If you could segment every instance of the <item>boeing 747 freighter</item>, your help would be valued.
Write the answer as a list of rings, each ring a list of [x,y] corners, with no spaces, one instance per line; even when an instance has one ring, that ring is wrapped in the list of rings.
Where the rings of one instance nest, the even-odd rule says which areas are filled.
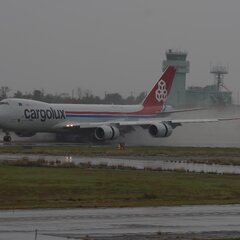
[[[0,127],[6,135],[3,137],[4,142],[11,142],[11,137],[10,132],[14,132],[21,137],[29,137],[39,132],[62,133],[70,133],[82,135],[87,135],[96,140],[101,141],[117,139],[119,136],[132,131],[135,127],[139,126],[147,130],[151,136],[158,138],[163,138],[171,135],[175,127],[179,126],[183,123],[198,122],[210,122],[223,120],[227,119],[218,119],[166,120],[160,119],[161,113],[171,113],[176,112],[166,106],[166,101],[172,85],[176,70],[174,66],[169,66],[140,105],[103,105],[81,104],[51,104],[39,101],[24,99],[10,98],[0,101]]]

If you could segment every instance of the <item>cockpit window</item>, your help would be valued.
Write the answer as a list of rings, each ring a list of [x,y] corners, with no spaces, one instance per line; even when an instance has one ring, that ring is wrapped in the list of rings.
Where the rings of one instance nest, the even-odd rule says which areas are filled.
[[[22,106],[22,103],[18,103],[19,106]]]
[[[0,102],[0,105],[9,105],[9,102]]]

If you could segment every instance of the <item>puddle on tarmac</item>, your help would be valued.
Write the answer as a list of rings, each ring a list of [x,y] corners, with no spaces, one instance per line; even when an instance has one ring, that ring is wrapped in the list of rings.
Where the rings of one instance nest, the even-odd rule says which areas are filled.
[[[21,160],[23,159],[36,160],[36,161],[40,159],[50,161],[73,162],[77,164],[82,163],[88,163],[92,165],[102,165],[118,167],[129,167],[141,170],[143,169],[164,170],[178,170],[193,172],[215,173],[222,174],[240,174],[240,166],[232,165],[209,164],[195,163],[191,163],[187,162],[183,159],[182,161],[177,160],[173,160],[157,159],[151,160],[137,159],[137,157],[125,159],[120,157],[115,158],[109,157],[98,157],[76,156],[78,155],[70,156],[61,156],[43,155],[21,154],[0,154],[0,160]]]

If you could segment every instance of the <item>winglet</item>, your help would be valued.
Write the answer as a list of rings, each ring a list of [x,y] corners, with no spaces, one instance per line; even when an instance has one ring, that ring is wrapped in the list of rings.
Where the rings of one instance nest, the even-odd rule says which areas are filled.
[[[176,68],[172,66],[168,66],[158,81],[144,100],[142,104],[144,108],[147,107],[154,107],[163,106],[165,103],[170,92],[174,77],[176,72]]]

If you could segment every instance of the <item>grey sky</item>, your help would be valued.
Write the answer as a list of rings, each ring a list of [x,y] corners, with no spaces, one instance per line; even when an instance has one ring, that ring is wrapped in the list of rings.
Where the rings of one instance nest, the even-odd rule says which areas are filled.
[[[105,91],[110,92],[118,92],[126,96],[132,92],[136,94],[149,89],[160,74],[162,61],[165,57],[165,51],[169,48],[189,51],[190,73],[187,79],[187,85],[203,85],[213,83],[213,78],[209,73],[210,63],[215,64],[219,63],[229,65],[230,73],[226,80],[226,84],[233,92],[235,99],[240,89],[239,71],[240,67],[240,0],[112,0],[0,0],[0,86],[9,86],[12,90],[31,91],[35,89],[44,89],[49,93],[62,92],[71,93],[72,89],[79,87],[92,90],[94,94],[103,96]]]

